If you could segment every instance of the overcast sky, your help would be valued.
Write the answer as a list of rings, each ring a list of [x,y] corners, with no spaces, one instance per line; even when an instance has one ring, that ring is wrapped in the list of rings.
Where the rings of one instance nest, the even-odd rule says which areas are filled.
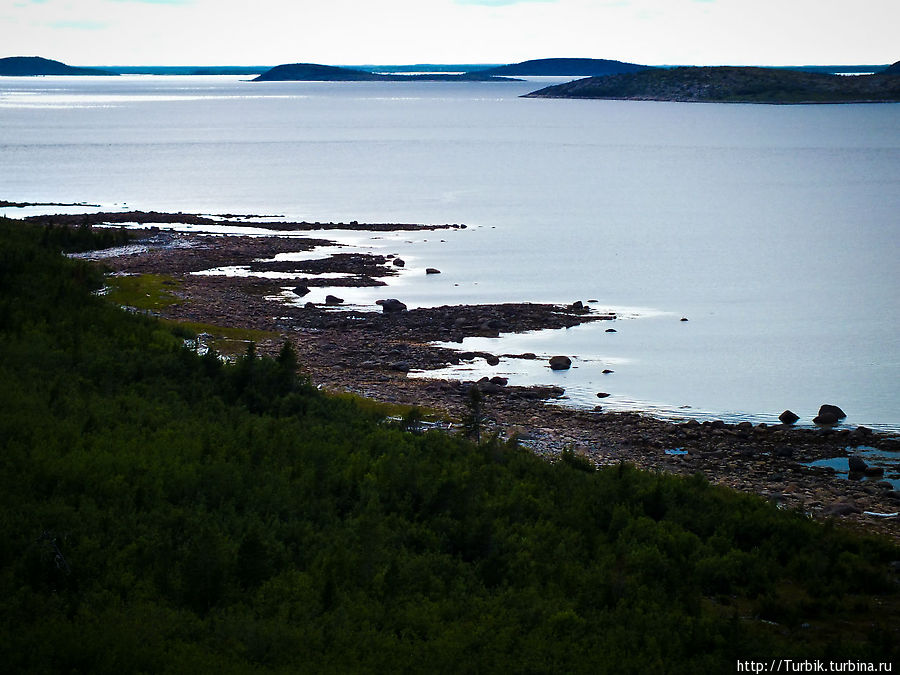
[[[0,0],[0,56],[38,55],[76,65],[266,65],[294,62],[339,64],[508,63],[534,58],[571,57],[607,58],[653,65],[666,64],[722,65],[883,64],[900,60],[900,0],[251,0]]]

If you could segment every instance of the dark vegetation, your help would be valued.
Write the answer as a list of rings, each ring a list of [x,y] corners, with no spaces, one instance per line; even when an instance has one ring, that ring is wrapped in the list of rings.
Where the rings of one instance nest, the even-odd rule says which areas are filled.
[[[393,425],[347,398],[327,398],[294,372],[303,359],[286,346],[277,358],[257,358],[252,345],[232,365],[182,346],[190,330],[124,311],[91,292],[103,283],[97,267],[59,256],[60,236],[21,222],[0,219],[0,656],[7,672],[345,672],[686,673],[733,672],[736,660],[797,657],[889,660],[897,656],[897,578],[890,565],[900,554],[887,540],[864,538],[704,481],[640,472],[626,465],[598,470],[571,452],[552,465],[493,437],[477,443],[439,432],[419,433],[417,410]],[[479,409],[468,425],[477,432]]]
[[[91,75],[96,76],[101,75],[116,75],[116,73],[96,68],[85,68],[69,66],[61,62],[40,57],[8,57],[0,59],[0,76],[30,76],[53,75]]]
[[[550,58],[546,59],[537,59],[475,71],[482,74],[506,76],[599,76],[618,73],[635,72],[649,68],[648,66],[614,60],[582,58]]]
[[[832,103],[900,101],[900,78],[890,74],[879,73],[872,75],[844,76],[779,69],[751,67],[724,67],[686,67],[645,70],[638,72],[587,78],[549,87],[530,93],[529,97],[552,98],[585,98],[747,103]]]

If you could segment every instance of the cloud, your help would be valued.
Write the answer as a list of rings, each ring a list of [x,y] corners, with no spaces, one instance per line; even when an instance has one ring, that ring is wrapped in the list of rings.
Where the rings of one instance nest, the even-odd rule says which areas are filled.
[[[160,5],[188,5],[193,4],[194,0],[111,0],[112,2],[123,3],[159,4]],[[37,0],[41,2],[45,0]]]
[[[105,22],[85,20],[61,20],[59,21],[55,21],[47,22],[47,26],[56,29],[94,30],[101,30],[107,28],[109,24]]]
[[[516,4],[542,2],[545,3],[551,3],[559,1],[557,0],[454,0],[455,4],[468,5],[495,6],[503,6]]]

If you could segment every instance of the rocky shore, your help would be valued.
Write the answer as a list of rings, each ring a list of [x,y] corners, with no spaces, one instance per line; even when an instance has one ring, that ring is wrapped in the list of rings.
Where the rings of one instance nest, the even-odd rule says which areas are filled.
[[[637,414],[567,409],[558,403],[564,392],[559,387],[514,387],[498,376],[473,383],[409,377],[409,373],[482,360],[496,366],[502,358],[536,359],[535,354],[466,353],[432,344],[539,329],[568,327],[592,321],[612,321],[616,315],[600,313],[578,302],[567,305],[531,304],[469,305],[408,309],[386,289],[381,312],[342,308],[338,297],[330,304],[303,303],[308,287],[383,285],[397,270],[389,256],[338,252],[317,260],[265,262],[278,254],[338,245],[325,240],[275,237],[219,237],[158,233],[140,251],[104,256],[102,263],[116,274],[163,274],[175,279],[170,288],[177,301],[158,310],[165,318],[268,331],[273,337],[257,344],[261,353],[275,353],[286,339],[296,347],[304,372],[320,387],[440,412],[446,420],[460,420],[465,413],[470,387],[478,386],[484,396],[485,432],[514,439],[552,461],[564,450],[572,450],[600,466],[626,461],[644,469],[689,474],[700,472],[713,482],[764,496],[786,508],[800,509],[819,519],[833,517],[865,531],[882,532],[900,541],[900,518],[882,516],[900,511],[900,495],[888,481],[840,479],[833,470],[806,465],[824,458],[852,456],[858,446],[900,452],[900,438],[860,428],[826,425],[813,430],[780,423],[668,422]],[[296,272],[291,280],[196,273],[221,266],[244,266],[254,271]],[[340,279],[316,277],[324,273],[343,273]],[[293,293],[284,293],[285,284],[295,287]]]
[[[28,216],[24,220],[42,225],[69,226],[83,226],[127,224],[135,223],[145,225],[164,224],[206,225],[260,228],[282,232],[326,230],[350,230],[372,232],[405,231],[427,231],[443,229],[466,229],[465,224],[424,224],[339,222],[287,222],[279,220],[267,220],[276,216],[222,214],[214,216],[182,213],[164,213],[152,211],[118,211],[77,214],[61,214]],[[18,207],[56,204],[0,202],[0,206],[13,206]],[[68,206],[76,206],[79,204],[58,204]]]

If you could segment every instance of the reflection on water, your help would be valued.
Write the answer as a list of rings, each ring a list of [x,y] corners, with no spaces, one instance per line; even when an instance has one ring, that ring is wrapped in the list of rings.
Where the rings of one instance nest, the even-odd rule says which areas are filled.
[[[521,100],[520,95],[551,82],[471,83],[250,83],[243,77],[126,77],[115,78],[3,78],[0,89],[0,198],[21,201],[90,201],[111,208],[212,213],[278,213],[292,221],[466,223],[469,230],[352,236],[361,250],[404,256],[408,268],[386,288],[339,290],[348,303],[371,307],[377,299],[396,297],[411,307],[524,301],[565,303],[596,298],[600,307],[648,308],[616,322],[617,334],[575,329],[545,335],[528,351],[575,356],[577,367],[562,375],[523,370],[521,376],[562,381],[574,403],[773,420],[788,407],[808,424],[822,403],[838,404],[849,414],[845,424],[900,429],[900,387],[900,268],[895,261],[900,239],[900,137],[896,132],[900,105],[737,106],[618,101]],[[595,362],[622,360],[608,380],[595,375]],[[273,235],[247,221],[245,234]],[[484,350],[510,354],[524,350],[504,345]],[[43,207],[46,212],[73,211],[66,207]],[[426,266],[443,272],[427,279]],[[335,238],[320,232],[295,235]]]

